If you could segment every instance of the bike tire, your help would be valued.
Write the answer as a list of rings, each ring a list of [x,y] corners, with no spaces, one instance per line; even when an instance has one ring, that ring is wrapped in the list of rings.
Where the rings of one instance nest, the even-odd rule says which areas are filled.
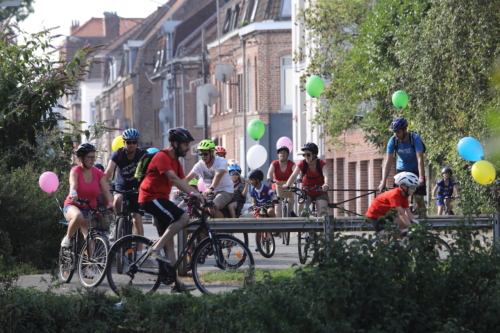
[[[309,258],[308,254],[310,254],[314,252],[315,244],[314,240],[310,236],[309,232],[299,232],[298,235],[298,249],[299,261],[301,264],[305,264],[307,262],[307,258]]]
[[[282,216],[283,218],[287,218],[291,216],[290,215],[289,202],[283,202],[282,205]],[[286,245],[288,246],[290,242],[290,232],[282,232],[281,235],[282,240],[282,244]]]
[[[439,258],[440,260],[444,260],[448,258],[451,254],[452,250],[450,246],[447,242],[436,236],[428,236],[426,243],[426,251],[435,251],[435,253]],[[407,248],[408,252],[418,251],[414,244],[410,242]]]
[[[82,247],[78,261],[78,274],[81,284],[86,288],[90,288],[98,286],[101,283],[105,276],[105,271],[107,259],[107,255],[109,251],[109,244],[107,238],[101,235],[95,235],[91,241],[93,249],[89,252],[89,242],[85,241]]]
[[[75,271],[76,267],[77,250],[76,245],[76,239],[75,234],[70,240],[70,246],[67,248],[60,248],[59,259],[58,257],[59,271],[59,278],[62,282],[66,283],[70,283]]]
[[[111,248],[108,255],[108,262],[106,268],[106,275],[108,283],[110,287],[116,295],[120,296],[127,288],[135,288],[143,293],[148,294],[153,293],[157,290],[161,283],[159,271],[159,264],[156,260],[148,258],[146,249],[153,245],[153,241],[145,237],[137,235],[130,235],[122,238],[115,243]],[[132,252],[134,248],[133,244],[143,244],[143,253],[141,257],[137,259]],[[121,257],[122,267],[122,271],[118,272],[116,268],[117,260],[123,253],[122,248],[131,255]]]
[[[218,264],[212,246],[211,240],[207,237],[196,247],[191,264],[193,278],[197,287],[202,293],[209,294],[225,292],[243,288],[253,283],[254,261],[253,257],[250,251],[243,241],[230,235],[224,234],[218,234],[213,237],[217,245],[218,256],[222,265]]]
[[[255,239],[257,247],[261,255],[266,258],[270,258],[274,255],[276,246],[275,245],[275,239],[272,233],[270,232],[265,232],[263,233],[256,233],[256,237]],[[262,234],[262,238],[260,235]]]
[[[126,236],[126,232],[125,227],[126,229],[127,222],[125,217],[119,217],[116,225],[115,238],[116,242],[124,236]],[[117,271],[121,272],[122,270],[123,264],[121,258],[123,258],[125,254],[125,249],[120,249],[123,251],[120,256],[116,263],[117,267]]]

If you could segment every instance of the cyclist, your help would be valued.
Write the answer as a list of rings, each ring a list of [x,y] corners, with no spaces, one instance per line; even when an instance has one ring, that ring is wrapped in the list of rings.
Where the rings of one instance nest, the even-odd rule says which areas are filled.
[[[304,144],[301,149],[303,152],[304,159],[300,161],[285,185],[282,187],[286,188],[290,187],[298,177],[300,172],[302,175],[302,184],[304,189],[311,189],[315,187],[322,187],[318,190],[313,190],[308,192],[308,202],[311,203],[314,199],[316,202],[317,213],[325,213],[328,205],[329,199],[327,191],[329,187],[328,184],[328,169],[326,166],[326,162],[318,158],[318,154],[319,150],[317,145],[309,141],[308,143]]]
[[[97,207],[96,197],[102,192],[110,208],[112,207],[112,197],[106,179],[105,174],[100,170],[94,167],[94,163],[96,156],[96,149],[91,143],[83,143],[76,149],[76,153],[79,164],[71,169],[69,176],[70,192],[64,203],[64,214],[69,224],[67,233],[61,243],[61,247],[69,247],[71,238],[76,231],[81,228],[83,235],[87,236],[89,221],[89,210],[87,206],[78,203],[78,198],[90,200],[90,207]]]
[[[402,172],[394,175],[395,184],[400,186],[385,192],[379,195],[374,199],[365,215],[372,220],[371,222],[376,232],[381,232],[387,220],[397,223],[401,233],[407,232],[411,223],[418,223],[411,211],[409,207],[409,196],[413,195],[419,185],[419,180],[417,176],[410,172]],[[384,236],[384,242],[388,243],[388,238]]]
[[[451,177],[453,173],[452,168],[446,167],[441,170],[442,179],[438,181],[433,189],[433,199],[435,200],[437,199],[438,209],[438,215],[443,215],[444,201],[446,197],[450,197],[453,193],[454,197],[458,198],[458,189],[455,182]],[[448,199],[448,208],[451,214],[454,214],[451,210],[451,200]],[[437,198],[436,197],[436,191],[437,193]]]
[[[195,140],[186,129],[178,127],[168,130],[169,147],[155,154],[148,167],[145,178],[140,184],[139,199],[139,204],[142,209],[156,218],[156,225],[158,234],[161,238],[156,244],[148,249],[148,254],[152,257],[170,266],[175,262],[176,258],[174,246],[174,236],[189,223],[189,215],[169,200],[172,186],[174,185],[179,189],[202,200],[200,194],[184,180],[184,172],[181,164],[179,160],[180,157],[185,157],[190,150],[190,143]],[[187,286],[177,280],[175,284],[172,288],[172,292],[179,292],[183,289],[194,290],[196,286]],[[162,255],[161,250],[166,249],[166,257]]]
[[[224,147],[220,146],[216,146],[215,149],[215,155],[219,156],[220,157],[225,158],[227,153],[227,152]]]
[[[274,181],[275,182],[285,182],[289,179],[296,167],[295,163],[288,159],[290,152],[289,148],[286,146],[281,146],[277,148],[278,160],[273,161],[270,166],[267,174],[268,182]],[[287,197],[290,203],[290,207],[294,207],[294,197],[292,192],[283,193],[283,197]],[[275,192],[280,193],[282,189],[282,185],[278,185],[273,183],[272,188]],[[276,205],[276,213],[278,217],[281,217],[282,212],[281,209],[281,200],[280,203]],[[291,214],[295,216],[295,213]]]
[[[250,184],[250,182],[244,182],[241,177],[241,169],[239,165],[235,163],[236,164],[230,164],[228,168],[230,177],[233,183],[234,189],[234,197],[228,206],[228,209],[231,216],[233,218],[239,217],[246,200],[246,198]]]
[[[397,153],[398,157],[397,162],[396,173],[405,172],[410,172],[415,174],[419,180],[419,185],[414,195],[420,212],[425,210],[425,203],[422,197],[427,194],[426,190],[425,173],[423,150],[424,150],[422,141],[419,135],[415,133],[407,131],[408,124],[405,118],[397,118],[392,121],[390,128],[395,135],[389,140],[386,152],[386,159],[383,171],[383,177],[378,188],[381,192],[386,186],[386,182],[394,161],[394,154]],[[410,139],[410,132],[413,137]]]
[[[117,168],[118,170],[115,181],[115,189],[119,191],[126,191],[139,188],[139,181],[134,177],[137,165],[142,156],[147,152],[138,147],[138,142],[140,135],[136,129],[131,128],[124,131],[122,135],[124,146],[112,154],[106,170],[106,174],[108,181]],[[137,194],[127,194],[129,201],[128,210],[132,213],[133,233],[139,235],[144,235],[144,230],[142,220],[144,213],[139,207]],[[114,208],[116,213],[120,212],[122,202],[122,195],[115,193],[114,200]],[[114,232],[111,237],[113,240]]]
[[[215,206],[209,208],[209,212],[212,217],[223,218],[223,214],[219,211],[230,203],[234,196],[233,183],[230,178],[228,171],[228,166],[227,161],[223,158],[218,156],[214,156],[215,146],[214,142],[210,140],[203,140],[198,144],[199,155],[202,159],[197,163],[196,163],[185,179],[189,182],[197,175],[202,178],[207,188],[203,194],[206,198],[213,199]]]

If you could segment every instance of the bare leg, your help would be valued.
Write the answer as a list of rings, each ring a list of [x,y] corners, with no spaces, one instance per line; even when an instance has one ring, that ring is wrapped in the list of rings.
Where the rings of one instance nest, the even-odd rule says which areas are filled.
[[[141,214],[137,213],[132,213],[133,219],[132,218],[133,226],[133,233],[137,235],[144,235],[144,229],[143,225],[142,218]],[[138,244],[137,251],[142,251],[142,244]]]
[[[233,202],[228,205],[228,208],[231,218],[236,218],[236,208],[238,203],[237,202]]]
[[[175,254],[174,244],[173,237],[178,234],[179,231],[186,227],[189,221],[189,215],[186,213],[184,213],[179,220],[176,221],[171,224],[170,225],[162,236],[159,240],[153,247],[154,251],[166,247],[167,252],[166,254],[169,259],[172,263],[175,262],[176,255]],[[169,243],[170,239],[172,241]]]
[[[77,231],[80,227],[84,236],[86,237],[88,230],[88,218],[84,218],[79,208],[75,206],[69,208],[66,214],[66,218],[69,223],[68,230],[66,236],[67,238],[71,238]]]
[[[439,207],[438,205],[438,215],[443,215],[444,205],[440,205]]]
[[[275,205],[275,213],[276,217],[282,217],[282,203],[280,200],[280,203]]]

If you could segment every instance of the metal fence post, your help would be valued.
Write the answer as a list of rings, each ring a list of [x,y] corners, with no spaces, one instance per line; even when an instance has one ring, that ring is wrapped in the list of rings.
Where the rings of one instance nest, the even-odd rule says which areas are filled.
[[[500,244],[500,223],[499,219],[500,217],[498,212],[494,214],[493,215],[494,222],[493,227],[493,240],[496,247],[497,245],[497,248]]]

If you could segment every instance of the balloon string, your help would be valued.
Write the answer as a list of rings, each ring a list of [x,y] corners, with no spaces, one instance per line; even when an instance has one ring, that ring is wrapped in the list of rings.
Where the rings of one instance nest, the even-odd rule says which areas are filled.
[[[64,217],[64,213],[62,208],[61,207],[60,203],[55,194],[55,192],[52,193],[57,203],[60,210]]]

